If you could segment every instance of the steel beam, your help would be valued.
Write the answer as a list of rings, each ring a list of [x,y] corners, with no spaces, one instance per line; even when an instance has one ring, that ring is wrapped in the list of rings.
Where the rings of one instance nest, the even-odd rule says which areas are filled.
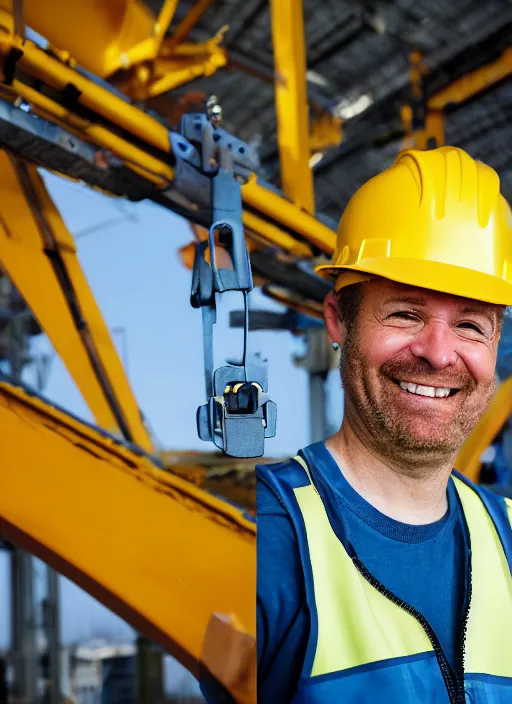
[[[262,212],[277,224],[282,225],[330,255],[334,249],[335,233],[313,217],[307,219],[303,211],[306,200],[312,207],[313,197],[313,183],[308,163],[309,157],[309,138],[304,70],[302,72],[302,90],[294,83],[296,97],[300,94],[302,109],[302,120],[295,119],[295,128],[282,131],[285,160],[289,167],[290,184],[299,183],[299,191],[310,195],[297,204],[291,203],[267,188],[253,182],[242,189],[244,201]],[[18,65],[30,75],[61,91],[71,84],[77,89],[78,102],[110,121],[130,135],[137,138],[150,147],[154,147],[168,155],[170,151],[169,133],[166,128],[152,117],[134,106],[130,105],[107,89],[95,83],[47,54],[27,40],[23,45]],[[101,125],[85,121],[66,108],[16,80],[15,91],[34,104],[37,110],[58,124],[70,126],[71,130],[78,134],[82,131],[85,139],[95,144],[99,142],[125,160],[128,166],[162,187],[164,178],[172,178],[172,168],[164,161],[156,158],[146,150],[117,135]],[[15,48],[20,48],[15,39],[7,35],[0,38],[0,53],[6,56]],[[284,0],[283,5],[275,0],[273,7],[279,10],[287,7],[295,23],[299,22],[293,0]],[[299,144],[298,163],[292,168],[293,159],[288,159],[288,150],[284,149],[284,144],[288,139],[297,151],[298,139],[303,148]],[[283,100],[291,115],[295,115],[294,106]],[[293,75],[291,62],[284,59]],[[277,79],[277,87],[282,87],[282,79]],[[304,173],[297,167],[306,164]]]
[[[166,154],[170,152],[170,146],[168,129],[159,122],[112,92],[54,58],[29,41],[22,42],[8,35],[0,35],[0,53],[7,57],[13,49],[18,49],[20,54],[17,65],[31,76],[40,80],[58,91],[63,91],[72,86],[75,92],[77,102],[102,116],[120,128]]]
[[[12,643],[13,685],[13,693],[14,701],[31,703],[36,701],[37,691],[37,675],[36,620],[34,590],[34,571],[32,554],[16,546],[11,556]]]
[[[61,654],[60,647],[61,642],[60,633],[60,602],[59,575],[51,567],[47,567],[47,596],[45,616],[45,627],[47,643],[47,651],[49,663],[49,672],[50,678],[48,683],[47,698],[48,704],[61,704],[61,675],[60,658]]]
[[[111,436],[85,424],[18,387],[0,381],[0,441],[2,448],[0,507],[0,532],[6,539],[39,557],[118,614],[146,637],[158,643],[198,677],[205,632],[213,614],[235,614],[249,637],[255,637],[255,525],[242,511],[165,470],[147,456],[137,454]]]
[[[274,245],[301,256],[306,256],[305,246],[300,241],[308,242],[330,255],[335,247],[335,232],[315,218],[305,213],[278,193],[255,179],[242,188],[244,204],[251,208],[254,218],[248,210],[244,211],[244,218],[249,227]],[[74,135],[80,136],[87,141],[107,149],[123,160],[126,165],[140,175],[149,180],[148,187],[154,184],[160,187],[167,186],[174,176],[172,167],[99,124],[94,124],[75,115],[59,104],[15,79],[12,87],[16,93],[28,101],[36,113],[57,124],[67,128]],[[267,224],[262,217],[257,217],[258,212],[271,219]],[[285,227],[289,234],[279,228]],[[297,242],[294,246],[292,238]]]
[[[290,203],[277,193],[264,186],[254,178],[242,187],[242,196],[245,204],[266,216],[271,218],[278,224],[283,225],[296,233],[308,243],[320,249],[327,254],[333,254],[336,242],[336,233],[313,216],[300,210],[297,204]],[[309,156],[309,142],[306,149]]]
[[[0,262],[51,341],[84,397],[99,425],[113,432],[122,432],[125,437],[146,450],[151,450],[152,443],[142,421],[136,401],[109,332],[79,263],[74,242],[34,166],[26,164],[0,150],[0,191],[3,195],[2,214],[0,232]]]
[[[75,60],[84,68],[102,78],[110,75],[122,67],[123,55],[144,41],[156,34],[155,26],[158,22],[147,3],[136,0],[118,0],[109,3],[93,2],[89,0],[46,0],[43,4],[38,0],[23,0],[22,5],[24,23],[60,50],[66,50],[68,60]],[[12,0],[0,0],[0,8],[10,14],[13,6]],[[168,16],[167,12],[161,19],[165,22]]]
[[[271,13],[272,37],[276,75],[275,93],[282,188],[288,197],[300,208],[312,214],[315,209],[313,177],[309,162],[310,155],[309,144],[309,120],[306,79],[306,52],[302,0],[271,0]]]
[[[166,49],[170,52],[187,37],[190,32],[202,16],[212,4],[213,0],[197,0],[180,24],[175,28],[171,36],[166,41]]]
[[[512,376],[500,384],[486,412],[461,449],[454,466],[472,481],[478,483],[481,466],[481,457],[483,453],[492,443],[510,416],[512,408]]]
[[[487,89],[496,83],[509,77],[512,72],[512,47],[508,47],[503,53],[501,57],[495,61],[466,74],[448,85],[447,87],[437,92],[427,100],[427,106],[429,110],[443,110],[447,105],[452,104],[462,103],[479,93]]]
[[[153,156],[147,149],[136,145],[102,125],[80,117],[59,103],[15,78],[9,86],[1,86],[2,91],[8,99],[13,100],[17,97],[26,101],[34,114],[65,130],[69,134],[61,135],[61,146],[69,144],[69,151],[73,152],[74,137],[95,146],[98,150],[95,155],[96,167],[100,169],[108,169],[110,154],[121,160],[124,166],[132,170],[148,182],[148,187],[164,188],[170,184],[174,176],[174,171],[169,164]],[[44,128],[39,135],[34,125],[34,135],[44,139]],[[65,174],[65,170],[60,171]]]

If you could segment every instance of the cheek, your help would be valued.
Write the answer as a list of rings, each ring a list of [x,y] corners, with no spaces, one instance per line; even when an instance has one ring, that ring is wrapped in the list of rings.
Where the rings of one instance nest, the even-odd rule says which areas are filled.
[[[460,358],[474,379],[479,383],[486,383],[494,380],[496,361],[496,347],[491,348],[483,345],[464,345],[457,351]]]
[[[407,349],[411,342],[411,335],[400,331],[381,328],[377,330],[368,331],[360,336],[359,348],[366,359],[370,368],[374,367],[378,368],[384,363],[394,358]]]

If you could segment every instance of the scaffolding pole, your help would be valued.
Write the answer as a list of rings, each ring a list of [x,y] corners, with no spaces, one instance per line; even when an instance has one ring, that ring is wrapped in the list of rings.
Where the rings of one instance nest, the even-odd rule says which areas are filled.
[[[12,700],[18,704],[34,704],[38,697],[39,663],[37,640],[38,619],[34,586],[35,568],[33,556],[29,553],[14,546],[11,555],[11,609],[12,613],[11,628],[11,646],[13,670]],[[10,317],[7,332],[9,340],[8,349],[8,358],[11,378],[16,382],[21,382],[24,367],[33,361],[30,356],[28,346],[28,322],[30,315],[19,293],[9,280],[5,278],[1,293],[0,308]],[[44,700],[45,704],[60,704],[60,646],[58,574],[51,568],[46,566],[47,581],[46,586],[47,594],[43,607],[45,632],[47,643],[46,659],[48,664],[48,675],[45,683]]]
[[[18,704],[32,704],[36,701],[37,689],[37,671],[36,626],[33,580],[34,572],[32,555],[15,547],[11,555],[12,624],[12,653],[13,675],[12,700]]]

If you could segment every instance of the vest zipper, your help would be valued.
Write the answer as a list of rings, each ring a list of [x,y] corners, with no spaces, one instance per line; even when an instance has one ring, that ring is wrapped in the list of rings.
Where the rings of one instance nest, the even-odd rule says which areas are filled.
[[[350,555],[354,565],[367,582],[383,595],[412,616],[419,622],[427,635],[434,650],[445,684],[451,704],[465,704],[464,681],[464,651],[467,623],[469,611],[469,597],[466,601],[461,643],[457,655],[457,673],[454,673],[435,633],[430,624],[420,612],[410,605],[397,597],[373,576],[359,559],[350,545]]]
[[[459,689],[462,693],[461,702],[465,702],[464,687],[465,646],[470,606],[472,594],[471,557],[467,560],[466,569],[466,592],[464,604],[462,625],[461,632],[461,638],[460,640],[456,658],[456,673]]]

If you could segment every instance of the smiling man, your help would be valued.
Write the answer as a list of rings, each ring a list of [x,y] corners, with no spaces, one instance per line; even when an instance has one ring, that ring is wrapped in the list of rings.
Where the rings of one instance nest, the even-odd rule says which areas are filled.
[[[457,148],[445,147],[427,152],[409,151],[400,154],[393,166],[364,185],[351,199],[341,220],[333,262],[317,270],[335,283],[325,302],[326,329],[334,346],[341,346],[341,373],[345,402],[343,422],[338,432],[324,442],[305,447],[294,459],[275,465],[258,467],[258,702],[284,704],[377,703],[382,704],[504,704],[512,701],[512,503],[472,484],[452,469],[459,450],[484,413],[496,388],[496,355],[505,306],[512,304],[512,226],[510,208],[500,194],[498,175]]]

